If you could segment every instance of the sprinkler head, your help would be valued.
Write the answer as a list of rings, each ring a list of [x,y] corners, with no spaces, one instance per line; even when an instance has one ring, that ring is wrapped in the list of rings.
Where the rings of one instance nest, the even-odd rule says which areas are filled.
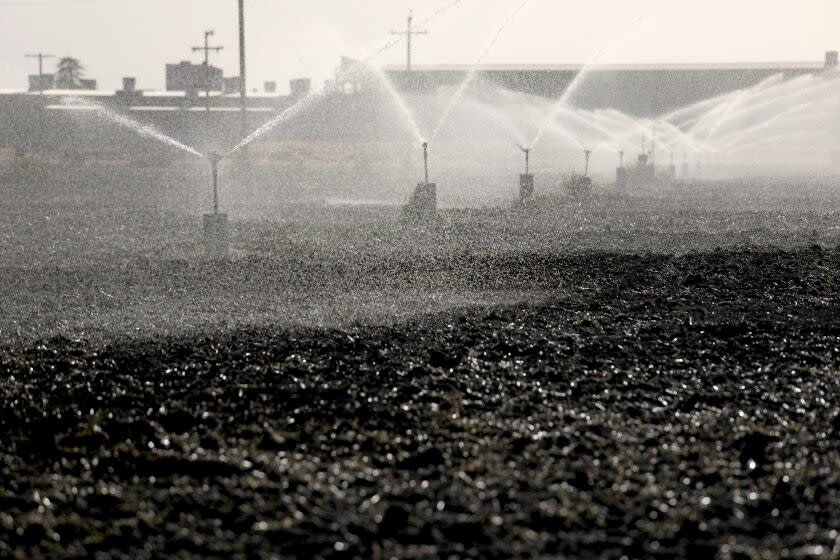
[[[207,158],[212,162],[210,163],[216,164],[220,162],[222,160],[223,156],[215,152],[210,152],[207,154]]]
[[[423,149],[426,150],[428,148],[429,144],[429,142],[428,141],[424,141],[422,144]]]

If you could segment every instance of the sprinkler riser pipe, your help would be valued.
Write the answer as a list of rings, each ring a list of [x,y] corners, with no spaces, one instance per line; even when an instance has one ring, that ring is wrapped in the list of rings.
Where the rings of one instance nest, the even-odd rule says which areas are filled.
[[[424,142],[423,145],[424,167],[425,184],[429,184],[428,163],[428,142]]]
[[[616,169],[616,186],[622,189],[626,187],[627,183],[627,171],[623,166]]]

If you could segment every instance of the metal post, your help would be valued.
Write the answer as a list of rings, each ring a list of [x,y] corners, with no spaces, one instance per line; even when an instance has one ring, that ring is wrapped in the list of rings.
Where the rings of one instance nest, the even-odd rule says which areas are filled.
[[[245,31],[244,0],[238,0],[239,12],[239,41],[240,89],[241,133],[242,137],[246,136],[248,132],[246,96],[246,67],[245,44]]]
[[[205,60],[204,64],[205,68],[206,102],[206,110],[209,114],[210,108],[210,81],[209,58],[209,36],[214,32],[210,31],[205,31],[205,39],[204,44]]]
[[[585,171],[584,176],[588,178],[589,157],[590,159],[591,150],[586,150],[584,151],[585,155]]]
[[[208,113],[210,110],[210,78],[209,53],[211,50],[217,52],[223,50],[223,46],[209,47],[209,37],[215,35],[213,30],[204,31],[205,38],[203,47],[192,47],[193,52],[200,51],[204,51],[205,56],[204,65],[204,71],[206,86],[206,109]]]
[[[213,158],[212,163],[212,169],[213,191],[213,200],[214,214],[218,214],[218,160]]]
[[[414,35],[424,35],[429,33],[425,30],[421,31],[414,31],[412,27],[413,21],[413,13],[410,11],[407,21],[407,31],[391,31],[391,35],[405,35],[407,38],[407,48],[406,71],[406,82],[409,86],[411,83],[412,61],[412,39]]]
[[[412,23],[413,15],[410,11],[407,21],[407,56],[406,71],[410,76],[411,70],[411,56],[412,34]]]
[[[428,165],[428,142],[424,142],[423,144],[424,162],[425,184],[429,184]]]

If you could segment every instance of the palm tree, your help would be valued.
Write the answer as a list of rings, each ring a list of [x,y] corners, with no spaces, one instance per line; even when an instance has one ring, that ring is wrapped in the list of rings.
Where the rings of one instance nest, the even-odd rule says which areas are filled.
[[[57,89],[76,89],[80,87],[81,78],[84,72],[84,68],[78,59],[70,57],[64,57],[59,60],[57,70],[54,77],[54,87]]]

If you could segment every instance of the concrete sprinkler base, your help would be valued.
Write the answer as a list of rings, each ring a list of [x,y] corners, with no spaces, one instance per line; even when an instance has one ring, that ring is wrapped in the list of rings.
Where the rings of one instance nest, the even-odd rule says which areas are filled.
[[[620,189],[625,189],[627,185],[627,169],[623,167],[617,167],[616,170],[616,187]]]
[[[416,218],[430,218],[435,216],[437,208],[436,187],[436,183],[419,183],[416,187],[414,192],[409,202],[405,208],[406,214]]]
[[[534,174],[520,174],[519,179],[520,188],[519,195],[519,200],[520,204],[524,204],[528,202],[533,195],[534,189]]]
[[[229,249],[229,238],[228,219],[227,214],[205,214],[203,217],[204,241],[205,251],[206,256],[210,258],[223,258],[227,257]]]
[[[591,177],[574,174],[567,182],[567,191],[574,197],[581,197],[587,195],[591,192],[592,184]]]

